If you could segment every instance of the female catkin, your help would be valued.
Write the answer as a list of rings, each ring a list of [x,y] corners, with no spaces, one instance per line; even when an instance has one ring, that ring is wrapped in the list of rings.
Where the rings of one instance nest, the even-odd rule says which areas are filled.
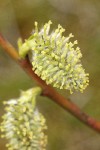
[[[41,92],[41,88],[37,87],[28,90],[24,92],[21,92],[21,96],[17,99],[13,99],[6,102],[5,103],[7,106],[5,110],[6,110],[6,112],[3,117],[3,121],[1,124],[2,137],[4,137],[8,140],[8,144],[6,145],[8,148],[8,150],[46,150],[47,141],[47,137],[44,131],[47,129],[46,122],[45,118],[44,117],[38,110],[36,107],[36,98]]]
[[[83,92],[83,91],[87,86],[89,82],[88,73],[85,73],[85,71],[82,66],[80,59],[82,56],[81,52],[79,47],[75,46],[77,45],[77,40],[73,42],[69,41],[71,40],[69,39],[73,37],[72,33],[67,37],[63,36],[62,33],[66,30],[64,29],[63,29],[61,25],[58,25],[58,28],[50,33],[49,34],[50,29],[50,25],[53,23],[50,21],[44,25],[42,29],[39,31],[37,22],[35,22],[35,29],[31,36],[22,44],[22,42],[21,41],[17,42],[19,43],[19,52],[20,56],[24,58],[27,54],[28,55],[31,63],[36,74],[46,81],[47,84],[51,84],[55,87],[62,89],[68,89],[72,93],[74,90]]]

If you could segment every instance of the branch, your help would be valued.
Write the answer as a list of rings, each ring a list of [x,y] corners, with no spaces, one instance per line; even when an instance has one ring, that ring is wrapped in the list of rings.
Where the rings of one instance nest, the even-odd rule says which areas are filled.
[[[32,67],[28,59],[29,58],[24,59],[20,59],[18,54],[14,47],[6,40],[5,40],[1,34],[0,35],[0,45],[2,46],[6,53],[7,53],[23,68],[32,79],[36,81],[38,85],[42,88],[43,92],[42,93],[43,96],[47,96],[48,97],[63,108],[67,111],[69,112],[78,119],[85,124],[93,129],[98,132],[100,132],[100,122],[95,120],[95,119],[87,115],[86,113],[82,112],[80,108],[76,105],[67,99],[66,99],[61,95],[53,88],[49,85],[48,85],[39,77],[32,71]]]

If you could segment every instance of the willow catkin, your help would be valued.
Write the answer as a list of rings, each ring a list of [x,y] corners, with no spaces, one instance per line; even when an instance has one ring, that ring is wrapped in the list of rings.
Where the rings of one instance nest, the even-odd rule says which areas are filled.
[[[38,86],[37,88],[30,89],[26,91],[21,93],[21,96],[17,99],[13,99],[6,102],[4,103],[8,106],[5,108],[6,112],[5,115],[3,117],[3,122],[1,123],[1,127],[2,137],[4,137],[8,140],[8,144],[6,145],[8,148],[8,150],[46,150],[47,140],[47,136],[46,136],[44,131],[47,129],[46,122],[46,121],[43,115],[36,109],[35,102],[37,95],[41,94],[41,90]]]
[[[33,68],[32,68],[38,76],[39,76],[44,80],[45,80],[47,84],[52,84],[54,88],[55,87],[62,89],[68,89],[72,93],[74,90],[83,92],[83,91],[87,86],[89,82],[88,73],[85,73],[85,71],[82,66],[80,59],[82,56],[81,52],[79,47],[75,46],[77,45],[77,40],[73,42],[69,41],[71,40],[69,39],[73,37],[72,33],[67,37],[63,36],[62,33],[66,30],[64,29],[63,29],[61,25],[58,25],[58,28],[50,33],[49,34],[50,29],[50,25],[53,23],[50,21],[44,25],[42,29],[39,30],[38,28],[38,24],[39,23],[35,22],[35,29],[31,36],[23,43],[21,41],[17,42],[19,43],[19,53],[22,58],[24,58],[27,54],[29,57],[30,61],[32,64]]]

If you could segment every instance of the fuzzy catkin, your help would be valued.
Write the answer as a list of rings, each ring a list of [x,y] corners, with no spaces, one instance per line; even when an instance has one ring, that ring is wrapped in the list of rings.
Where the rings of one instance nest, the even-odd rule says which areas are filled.
[[[47,136],[46,136],[44,131],[47,129],[46,122],[46,121],[43,115],[36,109],[35,102],[36,96],[40,94],[41,93],[41,89],[37,87],[37,88],[30,89],[26,91],[21,93],[21,96],[17,99],[13,99],[6,102],[4,103],[8,106],[5,108],[6,112],[5,115],[3,117],[3,121],[1,124],[1,132],[3,133],[2,137],[4,137],[8,140],[8,144],[6,145],[8,149],[9,150],[46,150],[47,140]]]
[[[54,88],[55,87],[62,89],[68,89],[71,94],[74,90],[83,92],[83,91],[87,86],[89,82],[88,73],[85,73],[85,69],[83,69],[80,59],[82,56],[81,52],[79,47],[75,46],[77,45],[77,40],[73,42],[69,41],[71,40],[69,39],[73,37],[72,33],[67,37],[63,36],[62,33],[66,30],[64,29],[63,29],[61,25],[58,25],[58,28],[50,33],[49,34],[50,29],[50,25],[53,23],[50,21],[44,25],[42,29],[39,30],[38,28],[38,24],[39,23],[35,22],[35,29],[31,36],[22,44],[20,40],[19,45],[19,53],[22,58],[24,58],[27,54],[29,57],[30,61],[32,64],[33,68],[32,68],[38,76],[39,76],[44,80],[45,80],[47,84],[52,84]]]

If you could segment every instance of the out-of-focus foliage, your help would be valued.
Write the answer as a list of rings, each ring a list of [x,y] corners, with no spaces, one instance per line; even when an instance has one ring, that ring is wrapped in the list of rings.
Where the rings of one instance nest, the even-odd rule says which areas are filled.
[[[34,26],[34,21],[38,21],[42,28],[43,24],[49,20],[52,20],[53,24],[52,28],[53,28],[60,24],[66,29],[65,36],[71,32],[75,35],[75,39],[78,39],[79,43],[83,56],[82,61],[83,65],[86,70],[90,75],[90,84],[83,94],[78,93],[78,92],[71,95],[65,90],[64,91],[60,91],[64,96],[68,97],[83,109],[84,111],[98,119],[100,119],[100,111],[99,107],[100,103],[100,83],[99,79],[100,75],[100,18],[100,0],[83,0],[85,1],[79,0],[12,0],[14,1],[8,0],[0,0],[0,31],[17,49],[17,41],[18,37],[27,38],[33,30]],[[48,129],[49,142],[47,150],[67,150],[65,149],[72,150],[100,150],[100,139],[99,135],[82,124],[73,117],[52,102],[47,98],[43,99],[41,97],[39,102],[38,100],[38,106],[47,119],[49,130]],[[30,78],[21,70],[19,66],[18,66],[3,52],[0,46],[0,115],[4,113],[3,108],[2,101],[6,100],[13,97],[17,96],[19,92],[19,89],[26,89],[35,85],[35,82],[32,82]],[[5,141],[1,140],[0,145],[0,149],[4,150]]]

